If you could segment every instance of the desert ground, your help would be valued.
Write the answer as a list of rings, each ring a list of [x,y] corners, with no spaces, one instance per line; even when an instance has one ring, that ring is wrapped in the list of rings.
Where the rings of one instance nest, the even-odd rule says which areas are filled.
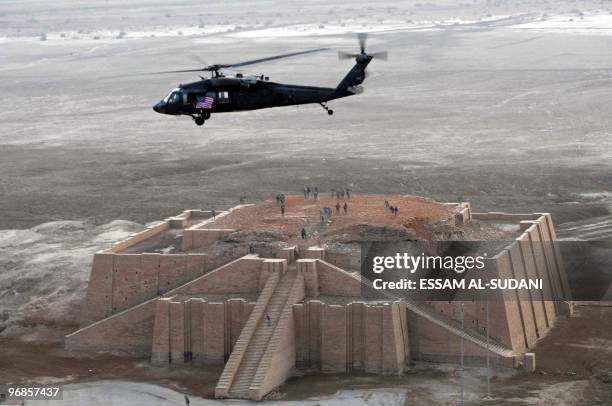
[[[407,1],[403,2],[327,1],[294,2],[260,1],[165,2],[159,1],[25,1],[0,3],[0,126],[0,383],[57,380],[65,383],[117,379],[160,384],[195,396],[210,397],[210,376],[197,381],[185,370],[166,373],[143,366],[144,360],[125,360],[108,356],[91,359],[101,373],[92,375],[86,362],[62,353],[62,336],[74,328],[94,252],[151,222],[188,208],[223,209],[236,205],[243,194],[249,202],[269,199],[279,192],[300,193],[304,185],[318,186],[322,193],[336,187],[348,187],[356,193],[412,194],[442,201],[469,200],[476,211],[551,211],[562,238],[609,239],[612,235],[612,65],[612,3],[601,1]],[[363,94],[329,103],[336,113],[329,117],[318,104],[216,115],[199,128],[190,118],[158,115],[150,108],[178,84],[199,80],[196,74],[153,75],[157,71],[196,68],[209,63],[229,63],[282,53],[329,46],[329,51],[248,67],[243,74],[268,75],[275,82],[334,87],[352,66],[352,61],[338,60],[336,50],[356,51],[355,32],[369,32],[368,51],[388,50],[389,61],[372,61]],[[578,307],[578,317],[539,344],[538,352],[549,355],[536,377],[498,377],[493,389],[498,403],[578,404],[582,398],[594,405],[611,396],[610,369],[612,334],[610,307]],[[450,404],[456,402],[456,370],[425,371],[389,381],[374,377],[323,377],[315,375],[289,383],[279,391],[287,399],[303,399],[344,389],[405,388],[405,404],[419,404],[415,398]],[[469,402],[479,403],[483,393],[481,371],[473,371]],[[308,378],[312,391],[304,391],[303,380]]]

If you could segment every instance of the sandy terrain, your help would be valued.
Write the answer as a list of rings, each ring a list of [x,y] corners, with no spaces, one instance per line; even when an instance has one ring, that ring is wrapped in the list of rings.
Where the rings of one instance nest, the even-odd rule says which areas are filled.
[[[19,336],[25,341],[57,340],[62,338],[62,333],[67,328],[74,328],[79,313],[80,303],[84,297],[94,253],[99,250],[110,247],[111,244],[143,229],[141,225],[132,222],[119,220],[96,227],[90,223],[78,221],[56,221],[41,224],[30,229],[16,230],[0,230],[0,334]],[[58,332],[53,330],[59,327],[64,327]]]
[[[223,208],[235,204],[243,193],[250,201],[270,198],[280,191],[300,193],[304,183],[317,184],[324,191],[345,185],[361,193],[409,193],[451,202],[461,195],[481,210],[551,210],[559,222],[607,212],[609,198],[589,198],[583,194],[611,191],[610,97],[609,30],[599,29],[597,35],[567,31],[534,32],[523,24],[539,25],[544,14],[568,24],[573,8],[605,17],[610,11],[597,2],[556,2],[545,7],[528,3],[486,8],[484,2],[465,8],[447,5],[425,6],[344,2],[275,8],[266,3],[249,10],[217,3],[160,8],[111,3],[109,7],[91,7],[87,12],[67,6],[54,10],[32,1],[26,14],[19,2],[2,4],[0,32],[3,58],[0,87],[7,103],[1,110],[0,154],[1,228],[26,228],[51,219],[87,220],[102,223],[121,218],[143,223],[167,216],[184,207]],[[330,103],[337,114],[330,117],[317,105],[218,115],[198,129],[190,119],[156,115],[150,108],[179,82],[197,80],[194,74],[142,75],[151,71],[197,67],[202,62],[232,62],[277,53],[323,46],[353,51],[357,44],[351,31],[357,27],[371,32],[369,50],[388,49],[389,62],[373,61],[364,94]],[[351,61],[338,61],[333,51],[251,67],[246,73],[265,73],[278,82],[334,86],[349,69]],[[116,34],[88,40],[60,36],[62,32],[82,31],[81,38],[103,29]],[[232,32],[206,32],[206,28],[225,23]],[[50,35],[45,42],[36,37],[42,30]],[[153,30],[156,37],[133,35]],[[121,28],[127,33],[125,38],[116,38]],[[186,25],[196,30],[194,34],[182,29]]]
[[[70,405],[81,405],[85,403],[106,403],[110,402],[114,405],[158,405],[185,404],[185,394],[155,385],[121,382],[104,381],[90,384],[83,384],[69,385],[64,389],[63,404]],[[331,397],[321,397],[309,400],[282,402],[287,405],[298,406],[337,406],[347,404],[359,406],[402,406],[405,402],[405,394],[401,391],[382,391],[371,390],[367,391],[342,391]],[[191,396],[189,400],[191,405],[212,406],[235,405],[243,405],[252,404],[252,402],[231,400],[227,401],[204,399]],[[277,403],[273,401],[264,402],[260,405],[272,405]],[[53,400],[45,403],[53,406]]]
[[[536,405],[548,404],[565,405],[606,405],[610,395],[612,380],[610,346],[612,331],[607,322],[612,316],[612,307],[581,307],[574,318],[563,321],[537,346],[538,368],[535,374],[515,374],[507,370],[493,370],[491,379],[492,401],[483,400],[486,394],[486,369],[471,367],[465,373],[465,404]],[[105,355],[75,359],[56,345],[40,343],[25,343],[16,339],[0,337],[0,360],[6,367],[0,370],[0,382],[54,384],[68,384],[66,399],[71,402],[90,400],[107,401],[121,397],[135,401],[146,401],[146,393],[163,394],[171,402],[182,397],[178,393],[145,385],[119,383],[127,381],[160,385],[190,396],[211,398],[213,391],[222,367],[200,367],[187,364],[169,369],[152,367],[146,359],[133,359]],[[405,405],[439,404],[453,405],[458,403],[460,378],[458,364],[438,365],[416,364],[402,376],[382,376],[366,374],[307,374],[291,380],[269,396],[270,399],[281,400],[328,399],[346,399],[346,394],[336,392],[346,390],[356,390],[356,399],[372,390],[383,391],[385,401],[395,401],[397,396],[405,396]],[[111,385],[107,380],[120,381]]]
[[[455,1],[415,2],[316,1],[292,3],[188,0],[172,5],[161,1],[51,2],[29,0],[0,3],[0,90],[4,99],[0,111],[0,325],[0,366],[0,382],[27,381],[51,376],[66,382],[118,379],[155,383],[207,397],[219,371],[148,370],[143,360],[95,359],[96,369],[61,353],[61,336],[70,330],[86,283],[93,252],[150,222],[189,208],[222,209],[236,205],[243,194],[250,202],[271,199],[279,192],[300,194],[304,184],[318,185],[323,196],[332,188],[349,187],[353,193],[411,194],[443,201],[469,200],[477,211],[551,211],[564,238],[610,238],[612,86],[610,55],[612,36],[611,5],[597,1],[477,1],[460,5]],[[350,61],[337,61],[335,49],[356,50],[355,30],[370,32],[369,50],[389,50],[389,62],[373,61],[363,95],[332,102],[335,115],[330,117],[317,105],[217,115],[199,129],[189,119],[156,115],[150,107],[178,83],[198,80],[195,75],[144,76],[151,71],[189,68],[216,62],[223,63],[324,46],[334,50],[269,64],[252,66],[245,74],[267,74],[276,82],[334,86],[351,67]],[[609,312],[600,314],[584,311],[541,345],[547,373],[495,382],[498,403],[549,404],[601,403],[611,391],[605,362],[589,369],[578,361],[586,351],[589,359],[610,360]],[[420,398],[441,403],[456,403],[457,379],[453,373],[436,371],[405,376],[395,384],[375,377],[308,377],[312,392],[304,393],[302,383],[289,383],[284,390],[288,399],[335,393],[337,388],[409,386],[406,404],[419,404]],[[484,389],[476,372],[468,399],[478,404]]]

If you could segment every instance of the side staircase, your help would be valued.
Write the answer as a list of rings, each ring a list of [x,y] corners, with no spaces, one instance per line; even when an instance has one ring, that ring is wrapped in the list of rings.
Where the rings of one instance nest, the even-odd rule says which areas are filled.
[[[462,328],[460,322],[447,316],[441,314],[430,306],[422,302],[411,300],[403,300],[407,309],[455,335],[470,341],[480,347],[489,351],[494,354],[504,358],[513,359],[518,355],[513,352],[512,349],[508,348],[491,337],[487,341],[487,337],[478,331],[469,328]],[[385,291],[377,292],[391,300],[397,300],[397,298]],[[364,282],[358,276],[350,275],[361,283],[365,283],[367,287],[371,286],[371,282]]]
[[[470,341],[482,348],[488,350],[492,353],[501,357],[508,358],[514,358],[516,355],[512,350],[497,342],[494,338],[490,337],[488,341],[485,335],[479,332],[469,328],[461,328],[460,322],[444,315],[441,315],[428,305],[419,302],[411,301],[405,301],[406,307],[411,311],[456,335]]]
[[[215,389],[215,396],[221,398],[237,398],[259,400],[264,396],[269,386],[276,386],[284,381],[285,375],[289,375],[291,366],[285,366],[286,371],[274,371],[273,376],[284,378],[277,383],[275,378],[266,379],[271,368],[280,368],[272,364],[272,358],[279,349],[282,337],[288,337],[293,343],[292,312],[292,305],[304,297],[304,282],[303,277],[292,264],[284,274],[277,272],[270,275],[250,316],[238,339]]]

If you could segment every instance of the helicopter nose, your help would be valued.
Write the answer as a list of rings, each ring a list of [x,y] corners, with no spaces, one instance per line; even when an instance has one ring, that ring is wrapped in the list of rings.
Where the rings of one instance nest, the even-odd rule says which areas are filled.
[[[160,102],[153,106],[153,110],[158,113],[164,114],[165,112],[165,106],[163,102]]]

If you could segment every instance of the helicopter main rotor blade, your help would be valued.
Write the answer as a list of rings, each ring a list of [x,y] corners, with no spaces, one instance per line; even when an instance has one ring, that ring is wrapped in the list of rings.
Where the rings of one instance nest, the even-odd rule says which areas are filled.
[[[330,48],[319,48],[305,51],[296,52],[285,54],[268,57],[232,64],[223,64],[219,65],[220,68],[224,68],[239,67],[268,61],[290,57],[294,56],[301,55],[327,50]]]
[[[207,71],[207,68],[201,68],[197,69],[179,70],[168,71],[150,72],[146,74],[153,74],[151,75],[160,74],[178,73],[197,72]]]
[[[150,74],[157,74],[180,73],[196,72],[211,71],[217,71],[221,69],[235,68],[278,59],[301,55],[327,50],[330,48],[318,48],[311,50],[296,52],[285,54],[268,57],[242,62],[231,64],[219,64],[209,65],[202,68],[194,69],[178,70],[155,72],[148,73]]]

